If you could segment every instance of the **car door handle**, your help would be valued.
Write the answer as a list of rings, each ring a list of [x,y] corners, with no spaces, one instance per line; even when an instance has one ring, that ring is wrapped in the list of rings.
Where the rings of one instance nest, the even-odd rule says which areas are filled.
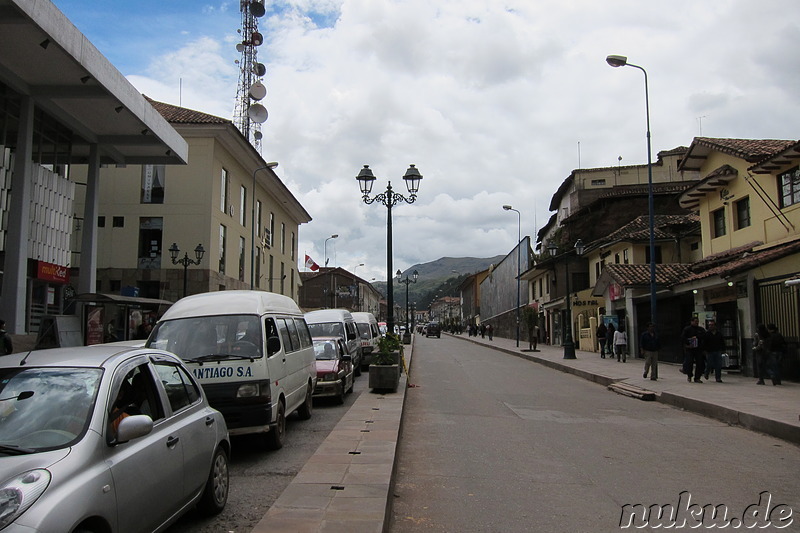
[[[213,416],[207,416],[205,420],[206,425],[209,426],[210,426],[215,423],[215,420]]]
[[[179,439],[179,437],[171,436],[167,438],[167,447],[172,448],[178,443]]]

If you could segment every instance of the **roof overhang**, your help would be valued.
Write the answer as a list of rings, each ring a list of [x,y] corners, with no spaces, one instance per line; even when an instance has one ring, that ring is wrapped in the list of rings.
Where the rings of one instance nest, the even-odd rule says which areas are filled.
[[[738,178],[738,171],[734,168],[728,165],[723,165],[698,182],[693,186],[687,189],[679,198],[679,204],[682,208],[692,210],[697,210],[703,198],[708,194],[728,185],[728,183]]]
[[[0,80],[18,93],[32,98],[35,105],[73,131],[72,163],[88,163],[90,146],[98,144],[101,164],[185,164],[188,156],[188,144],[144,98],[135,88],[87,39],[50,0],[0,0]]]

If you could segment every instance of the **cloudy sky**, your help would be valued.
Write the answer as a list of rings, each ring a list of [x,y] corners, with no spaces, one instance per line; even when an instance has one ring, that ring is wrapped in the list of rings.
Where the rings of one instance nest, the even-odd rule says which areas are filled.
[[[359,277],[385,279],[386,207],[362,203],[355,175],[368,163],[378,179],[373,193],[384,191],[390,179],[395,190],[406,192],[401,177],[411,163],[424,175],[416,204],[394,207],[394,269],[447,256],[487,257],[510,252],[517,240],[517,213],[503,211],[503,203],[520,210],[522,235],[533,235],[552,214],[547,210],[554,191],[573,169],[647,162],[643,72],[629,67],[613,69],[604,62],[608,54],[624,55],[648,71],[653,153],[690,144],[694,136],[800,139],[800,4],[795,0],[735,0],[651,2],[634,0],[267,0],[267,14],[258,21],[266,42],[258,49],[258,59],[267,65],[263,157],[280,162],[277,172],[314,219],[300,229],[299,250],[322,264],[325,238],[340,235],[326,246],[330,265],[356,270]],[[140,91],[155,99],[232,119],[238,78],[236,43],[241,42],[239,0],[138,0],[134,1],[54,0],[56,4]]]

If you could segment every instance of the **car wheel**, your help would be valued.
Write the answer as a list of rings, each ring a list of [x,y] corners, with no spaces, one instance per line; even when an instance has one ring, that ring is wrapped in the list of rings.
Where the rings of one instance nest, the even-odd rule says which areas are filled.
[[[227,501],[229,489],[229,479],[228,456],[226,452],[222,447],[218,447],[213,458],[210,473],[203,494],[200,501],[199,509],[203,514],[210,515],[216,515],[223,511]]]
[[[297,409],[298,417],[302,420],[307,420],[311,418],[313,410],[313,390],[312,385],[309,384],[307,388],[306,397],[304,403]]]
[[[361,367],[361,360],[363,359],[359,359],[358,363],[354,365],[354,376],[360,376],[362,372]]]
[[[276,421],[274,425],[266,435],[266,439],[268,448],[275,450],[282,448],[285,434],[286,426],[285,407],[283,401],[279,401],[278,406],[278,411]]]
[[[338,405],[344,404],[345,400],[346,392],[346,388],[345,383],[343,378],[340,394],[336,396],[335,400]]]

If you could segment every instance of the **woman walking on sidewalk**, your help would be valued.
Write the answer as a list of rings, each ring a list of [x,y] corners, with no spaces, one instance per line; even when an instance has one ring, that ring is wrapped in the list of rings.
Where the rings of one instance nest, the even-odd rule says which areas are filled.
[[[605,358],[605,351],[606,343],[607,329],[604,323],[601,318],[600,324],[596,331],[597,342],[598,342],[600,353],[601,358]]]
[[[627,340],[627,336],[624,324],[620,324],[618,329],[614,333],[614,346],[618,363],[620,360],[620,356],[623,363],[626,362]]]

